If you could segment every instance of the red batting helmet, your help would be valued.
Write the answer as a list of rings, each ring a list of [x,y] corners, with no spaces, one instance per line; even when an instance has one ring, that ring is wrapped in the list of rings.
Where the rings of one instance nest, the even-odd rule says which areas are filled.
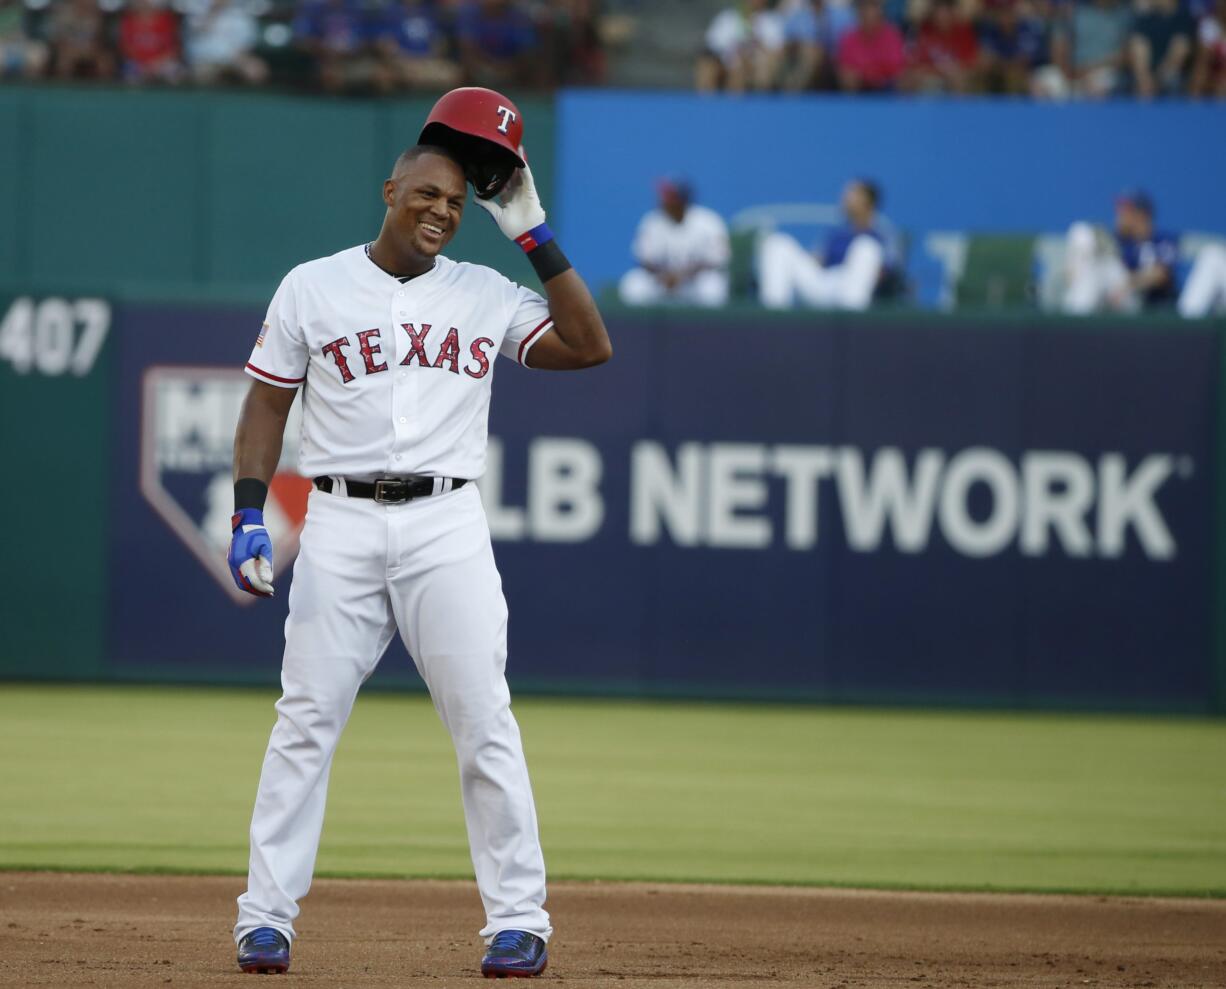
[[[473,184],[475,195],[488,200],[501,192],[518,167],[523,167],[524,162],[519,152],[524,128],[522,116],[514,103],[496,91],[477,87],[465,87],[451,90],[436,102],[419,136],[419,143],[445,147],[455,153],[463,165],[466,178]]]

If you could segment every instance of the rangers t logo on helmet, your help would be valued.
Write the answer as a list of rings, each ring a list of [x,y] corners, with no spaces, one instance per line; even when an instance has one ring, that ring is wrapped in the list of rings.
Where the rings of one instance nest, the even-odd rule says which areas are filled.
[[[498,132],[502,134],[507,134],[509,124],[513,122],[517,119],[517,115],[513,110],[508,107],[500,105],[497,109],[497,113],[502,117],[502,121],[498,128]]]
[[[524,129],[522,116],[513,101],[496,91],[478,87],[463,87],[452,90],[440,98],[433,107],[418,138],[419,143],[445,147],[454,153],[463,165],[466,178],[472,185],[478,198],[489,199],[499,195],[516,170],[525,164],[520,152]]]

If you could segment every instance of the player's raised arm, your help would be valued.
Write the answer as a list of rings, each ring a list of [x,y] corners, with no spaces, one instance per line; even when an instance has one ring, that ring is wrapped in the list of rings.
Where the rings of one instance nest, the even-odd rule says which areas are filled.
[[[612,346],[602,318],[585,282],[569,263],[545,222],[546,216],[529,169],[526,165],[515,173],[504,193],[494,200],[477,199],[477,203],[493,216],[503,233],[524,249],[544,287],[553,326],[531,348],[532,367],[553,370],[580,369],[602,364],[612,357]]]

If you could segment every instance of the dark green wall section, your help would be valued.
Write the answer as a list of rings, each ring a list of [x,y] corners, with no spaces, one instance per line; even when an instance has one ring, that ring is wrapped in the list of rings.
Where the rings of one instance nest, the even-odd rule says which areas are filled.
[[[106,590],[110,475],[113,335],[109,331],[99,355],[82,377],[69,372],[49,375],[32,366],[20,374],[8,359],[0,360],[0,458],[5,480],[0,485],[0,516],[4,521],[0,597],[0,673],[17,676],[90,678],[104,674],[108,603]],[[0,323],[14,300],[0,293]]]
[[[24,158],[24,137],[19,126],[21,117],[14,94],[0,86],[0,285],[12,285],[19,275],[18,262],[20,254],[21,212],[18,206],[20,200],[21,168]]]
[[[432,101],[319,101],[280,95],[17,88],[0,89],[0,291],[12,293],[101,294],[112,298],[257,302],[266,300],[282,275],[296,264],[374,238],[382,218],[381,184],[397,154],[414,141]],[[532,282],[531,268],[482,211],[470,202],[462,230],[447,252],[451,257],[494,265],[515,279]],[[551,102],[522,102],[534,173],[546,204],[551,203],[554,134]]]

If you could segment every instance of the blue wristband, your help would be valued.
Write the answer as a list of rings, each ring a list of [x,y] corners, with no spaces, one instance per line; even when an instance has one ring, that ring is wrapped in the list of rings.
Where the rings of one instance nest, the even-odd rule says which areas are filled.
[[[232,531],[237,533],[243,526],[251,525],[265,527],[262,510],[253,508],[238,508],[231,518]]]
[[[516,242],[526,253],[530,252],[554,239],[554,235],[546,223],[542,223],[516,238]]]

